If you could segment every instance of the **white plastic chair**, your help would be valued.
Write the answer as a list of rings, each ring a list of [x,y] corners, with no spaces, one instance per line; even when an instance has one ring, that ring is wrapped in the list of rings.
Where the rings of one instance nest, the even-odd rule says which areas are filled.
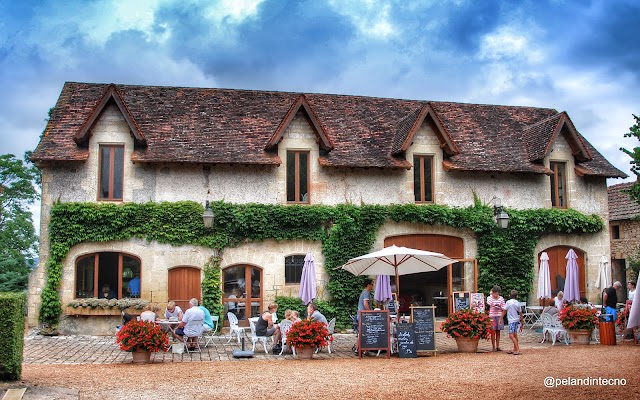
[[[547,332],[550,336],[552,341],[552,345],[555,345],[556,340],[564,339],[565,344],[569,344],[568,342],[567,333],[557,315],[557,314],[551,315],[553,314],[544,313],[541,315],[541,319],[543,327],[543,339],[541,343],[545,342]]]
[[[331,346],[334,330],[335,330],[336,318],[334,317],[329,321],[327,329],[328,329],[329,334],[328,339],[328,343],[327,347],[328,349],[328,353],[331,354]]]
[[[282,337],[281,340],[281,346],[282,348],[279,354],[280,355],[282,355],[285,347],[286,346],[287,334],[293,324],[292,321],[286,319],[281,321],[279,325]],[[295,356],[295,350],[292,346],[292,351]]]
[[[215,315],[217,316],[211,316],[214,325],[212,329],[207,331],[203,331],[203,333],[201,337],[204,342],[204,345],[205,349],[208,345],[208,344],[213,342],[213,340],[216,336],[217,328],[218,326],[219,316]]]
[[[201,350],[199,342],[202,335],[203,326],[204,322],[201,318],[196,320],[191,320],[187,322],[185,328],[188,326],[200,326],[201,331],[200,335],[194,336],[189,336],[185,333],[183,338],[183,342],[185,349],[188,353],[197,352],[201,352]],[[189,349],[188,343],[192,343],[195,349]],[[190,341],[189,339],[196,339]]]
[[[231,312],[227,312],[227,316],[230,325],[229,336],[227,343],[229,343],[234,335],[236,335],[237,339],[237,341],[239,344],[241,340],[240,336],[243,332],[244,334],[244,329],[240,327],[239,328],[237,316]]]
[[[266,353],[268,353],[267,346],[267,342],[269,338],[270,337],[264,336],[257,336],[256,333],[256,325],[257,319],[260,317],[253,317],[255,318],[250,318],[249,321],[251,332],[251,338],[253,346],[252,351],[256,352],[255,351],[256,342],[261,341],[265,352]]]

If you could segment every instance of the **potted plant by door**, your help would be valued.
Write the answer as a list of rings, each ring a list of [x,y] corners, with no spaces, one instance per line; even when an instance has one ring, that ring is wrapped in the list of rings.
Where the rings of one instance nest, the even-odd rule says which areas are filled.
[[[446,333],[448,337],[453,337],[456,341],[459,352],[469,352],[473,353],[477,352],[478,343],[481,338],[488,340],[490,337],[490,331],[491,323],[487,314],[474,311],[470,309],[463,309],[450,314],[442,324],[441,327],[442,331]]]
[[[325,324],[314,319],[298,321],[292,325],[287,334],[286,344],[290,347],[295,348],[297,357],[301,359],[311,359],[314,353],[315,349],[328,345],[328,342],[332,340]]]
[[[167,351],[169,343],[167,334],[163,332],[159,326],[152,322],[136,321],[134,320],[127,323],[117,332],[116,341],[122,350],[132,352],[134,363],[149,363],[151,352]]]
[[[569,335],[572,343],[581,344],[589,344],[590,338],[593,331],[598,324],[597,312],[598,311],[587,306],[583,307],[579,307],[575,305],[571,305],[563,308],[559,313],[559,318],[563,326]]]

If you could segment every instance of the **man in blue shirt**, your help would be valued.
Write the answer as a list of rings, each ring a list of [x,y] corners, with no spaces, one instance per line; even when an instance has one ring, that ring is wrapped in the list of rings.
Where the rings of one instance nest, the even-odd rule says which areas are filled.
[[[364,284],[364,288],[360,296],[358,304],[358,314],[357,318],[359,319],[359,311],[364,310],[371,310],[372,306],[370,293],[373,288],[373,283],[372,279],[365,279]]]
[[[140,297],[140,278],[137,276],[133,278],[128,282],[128,287],[129,297],[134,298],[136,298]]]

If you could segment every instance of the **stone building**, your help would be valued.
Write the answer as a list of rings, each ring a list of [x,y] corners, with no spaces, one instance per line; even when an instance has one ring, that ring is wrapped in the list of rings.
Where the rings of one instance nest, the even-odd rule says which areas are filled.
[[[619,280],[623,286],[619,291],[618,297],[621,301],[627,298],[626,284],[629,277],[629,258],[634,255],[637,255],[640,250],[640,205],[627,194],[624,191],[632,187],[635,182],[628,182],[608,187],[609,221],[611,240],[611,257],[612,277],[613,281]]]
[[[473,205],[474,195],[487,204],[500,197],[503,205],[515,209],[548,208],[572,208],[588,215],[597,214],[608,224],[606,178],[627,176],[607,162],[575,128],[567,113],[545,108],[486,105],[321,94],[81,83],[66,83],[33,157],[43,174],[40,264],[32,274],[29,289],[29,324],[36,325],[49,252],[49,220],[53,202],[173,202],[181,200],[274,204],[438,204],[462,207]],[[136,276],[141,277],[140,296],[162,305],[169,300],[200,296],[199,287],[204,263],[212,254],[212,249],[195,246],[174,246],[135,239],[123,241],[74,245],[64,260],[59,292],[63,306],[75,298],[94,296],[108,282],[116,297],[126,297],[126,282]],[[301,261],[308,250],[314,254],[318,282],[328,281],[320,242],[266,240],[226,249],[222,258],[224,303],[242,318],[260,311],[277,293],[296,295]],[[441,273],[426,273],[401,282],[402,296],[417,295],[429,300],[436,294],[460,290],[477,291],[477,239],[471,231],[444,226],[387,221],[378,232],[372,251],[393,243],[440,252],[460,261]],[[546,234],[535,248],[535,266],[542,250],[550,254],[552,274],[564,276],[564,256],[571,247],[579,254],[582,293],[596,294],[592,285],[602,255],[609,257],[609,233],[606,229],[594,235]],[[79,319],[72,323],[88,332],[90,325]]]

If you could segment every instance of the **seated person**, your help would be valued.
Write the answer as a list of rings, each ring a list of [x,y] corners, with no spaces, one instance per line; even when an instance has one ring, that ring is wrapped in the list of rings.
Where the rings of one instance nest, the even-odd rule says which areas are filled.
[[[312,302],[308,304],[307,308],[307,312],[308,318],[313,319],[314,319],[321,322],[327,326],[328,326],[328,322],[326,318],[323,314],[318,311],[316,304]]]
[[[204,323],[203,330],[206,332],[213,330],[214,326],[213,320],[209,310],[205,307],[202,305],[197,306],[203,311],[204,315]]]
[[[159,310],[157,306],[151,307],[151,305],[147,304],[148,305],[144,306],[143,311],[140,315],[140,320],[143,321],[149,322],[153,322],[156,320],[157,316],[156,312]]]
[[[109,288],[111,287],[107,284],[103,285],[103,286],[99,296],[99,298],[109,299],[113,299],[117,298],[117,297],[114,291]]]
[[[555,307],[555,303],[553,299],[552,299],[549,305],[548,305],[543,309],[542,314],[548,314],[553,315],[558,314],[559,310]]]
[[[137,275],[136,277],[132,278],[128,283],[127,289],[129,294],[129,297],[134,298],[139,298],[140,296],[140,279]]]
[[[190,350],[194,349],[198,340],[203,331],[203,324],[188,325],[188,322],[197,320],[204,321],[205,315],[198,305],[198,299],[192,298],[189,302],[190,307],[184,314],[180,323],[173,333],[175,338],[185,343]]]
[[[562,310],[563,307],[565,302],[563,297],[563,293],[562,291],[558,291],[556,297],[553,299],[555,306],[558,310]]]
[[[298,311],[294,310],[288,310],[286,311],[285,312],[285,319],[289,320],[293,323],[300,321],[299,315]]]
[[[281,340],[281,334],[279,326],[273,322],[272,314],[277,311],[277,304],[273,303],[268,306],[268,310],[259,317],[256,323],[256,336],[274,336],[274,342],[277,344],[273,347],[278,347]]]
[[[174,301],[170,301],[167,305],[167,307],[164,314],[165,318],[169,319],[173,318],[179,320],[177,321],[181,321],[183,317],[183,313],[181,308],[179,306],[178,307]]]

